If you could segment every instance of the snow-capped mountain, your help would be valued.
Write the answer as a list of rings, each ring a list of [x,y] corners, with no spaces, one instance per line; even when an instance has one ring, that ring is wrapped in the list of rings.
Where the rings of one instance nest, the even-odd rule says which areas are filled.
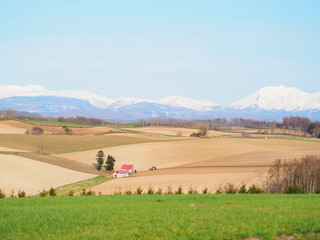
[[[176,96],[169,97],[157,100],[149,99],[127,98],[126,97],[113,99],[98,95],[87,91],[77,90],[69,90],[51,91],[47,90],[40,86],[36,85],[23,86],[11,85],[6,86],[0,86],[0,99],[11,97],[34,97],[45,96],[64,97],[85,100],[97,108],[102,109],[112,109],[116,110],[129,105],[132,105],[144,102],[148,103],[152,103],[174,107],[181,107],[198,111],[207,111],[212,110],[212,106],[217,106],[218,104],[207,101],[201,100],[197,100],[189,98]]]
[[[304,108],[305,109],[320,109],[320,92],[316,92],[318,93],[312,94],[312,95],[306,102]]]
[[[251,118],[267,120],[279,120],[283,117],[292,115],[306,117],[320,121],[320,92],[312,93],[307,93],[295,88],[282,86],[274,87],[267,87],[263,88],[243,99],[226,105],[219,105],[215,103],[207,101],[175,96],[168,97],[161,99],[118,98],[110,98],[98,95],[87,91],[75,90],[67,90],[51,91],[37,85],[21,86],[10,85],[8,86],[0,86],[0,110],[9,109],[20,111],[38,113],[44,116],[81,116],[99,118],[111,121],[133,121],[155,117],[167,117],[172,118],[195,119],[228,118],[236,117]]]
[[[314,109],[320,109],[320,92],[315,93],[313,94],[304,92],[296,88],[281,86],[276,87],[265,87],[257,91],[245,98],[227,105],[226,107],[237,109],[255,108],[259,109],[268,110],[273,110],[296,111],[302,111]]]
[[[85,100],[97,108],[102,109],[106,108],[114,102],[114,99],[101,96],[87,91],[79,90],[69,90],[51,91],[37,85],[20,86],[16,85],[9,85],[5,86],[0,86],[0,99],[11,97],[29,97],[48,96],[61,97],[78,99]]]
[[[165,105],[173,107],[179,107],[191,109],[198,111],[209,111],[213,109],[213,107],[219,106],[220,105],[212,102],[201,100],[197,100],[189,98],[176,96],[172,96],[170,97],[164,98],[157,101],[156,102],[156,103]]]

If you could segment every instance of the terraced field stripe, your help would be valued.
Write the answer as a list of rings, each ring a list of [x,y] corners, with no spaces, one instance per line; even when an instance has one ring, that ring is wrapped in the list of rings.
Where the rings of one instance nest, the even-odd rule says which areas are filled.
[[[108,181],[112,180],[112,178],[110,178],[102,176],[98,176],[93,178],[92,178],[77,182],[61,186],[55,189],[58,195],[69,195],[67,194],[71,191],[74,191],[74,193],[80,192],[83,189],[88,189],[95,186],[105,182]]]

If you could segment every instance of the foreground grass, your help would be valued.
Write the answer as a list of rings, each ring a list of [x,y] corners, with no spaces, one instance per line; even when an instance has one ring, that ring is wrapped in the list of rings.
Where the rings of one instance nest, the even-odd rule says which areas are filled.
[[[112,180],[112,178],[108,178],[103,176],[99,176],[92,178],[77,182],[61,186],[55,189],[57,194],[60,195],[68,195],[69,192],[72,191],[75,193],[79,192],[83,189],[87,189],[92,187],[110,180]]]
[[[290,236],[300,233],[306,236],[310,233],[320,233],[320,198],[316,195],[112,195],[110,196],[71,197],[51,197],[41,198],[37,197],[22,199],[0,199],[0,239],[237,239],[255,236],[261,239],[273,239],[277,236],[285,235]]]
[[[85,136],[73,135],[69,136],[65,135],[43,135],[39,136],[31,135],[7,134],[0,134],[0,146],[11,148],[24,150],[34,152],[42,151],[45,153],[63,153],[83,151],[101,148],[123,145],[141,143],[149,142],[153,142],[157,140],[138,138],[133,137],[117,135]]]

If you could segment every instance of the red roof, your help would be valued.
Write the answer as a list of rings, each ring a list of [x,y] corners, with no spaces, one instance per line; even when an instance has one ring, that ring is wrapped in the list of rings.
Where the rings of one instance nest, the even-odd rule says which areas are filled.
[[[128,173],[127,171],[123,170],[118,170],[117,173],[123,174]]]
[[[133,169],[134,165],[129,165],[123,164],[125,165],[122,165],[121,169],[127,169],[125,170]]]

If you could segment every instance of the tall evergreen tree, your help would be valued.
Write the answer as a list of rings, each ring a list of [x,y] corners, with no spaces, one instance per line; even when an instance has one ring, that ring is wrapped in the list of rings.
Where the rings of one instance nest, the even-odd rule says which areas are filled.
[[[108,155],[107,157],[106,164],[106,170],[111,171],[114,169],[114,165],[116,160],[112,155]]]
[[[103,162],[104,164],[104,159],[105,155],[103,151],[102,150],[98,151],[98,152],[96,156],[96,159],[98,164],[97,166],[97,170],[101,170],[102,168]]]

